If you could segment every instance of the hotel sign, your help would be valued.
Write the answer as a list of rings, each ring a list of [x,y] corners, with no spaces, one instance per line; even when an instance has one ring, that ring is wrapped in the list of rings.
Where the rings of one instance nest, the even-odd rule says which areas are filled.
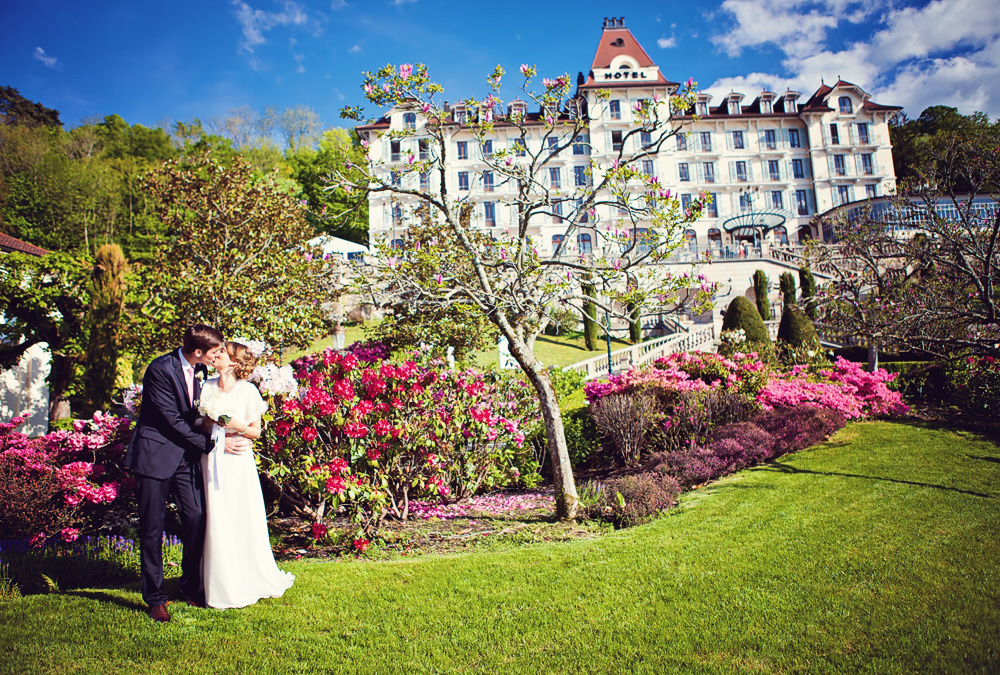
[[[594,71],[594,78],[597,83],[607,83],[631,81],[646,82],[656,82],[659,74],[659,70],[656,66],[637,69],[599,69]]]

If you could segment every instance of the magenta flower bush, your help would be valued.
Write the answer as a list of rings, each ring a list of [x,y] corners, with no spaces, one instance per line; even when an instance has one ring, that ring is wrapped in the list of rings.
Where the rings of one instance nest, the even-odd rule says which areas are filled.
[[[397,362],[382,360],[368,349],[360,353],[375,360],[366,361],[353,354],[328,351],[295,361],[295,377],[301,385],[297,394],[274,398],[274,420],[265,433],[261,455],[270,477],[296,510],[316,521],[342,507],[368,532],[388,515],[407,520],[412,499],[462,500],[482,491],[517,483],[529,449],[524,447],[525,436],[539,424],[539,413],[532,391],[518,379],[491,371],[449,370],[441,359]]]
[[[0,540],[27,540],[34,546],[42,546],[52,537],[68,543],[74,541],[84,532],[99,531],[114,507],[132,503],[129,495],[135,486],[133,480],[124,474],[121,464],[132,421],[97,411],[91,420],[77,420],[71,431],[56,431],[39,438],[31,438],[14,430],[26,419],[21,416],[0,425]]]
[[[887,385],[897,376],[879,368],[873,373],[866,372],[862,365],[838,357],[831,368],[795,366],[789,372],[774,378],[761,391],[757,399],[765,409],[796,406],[806,404],[838,410],[849,419],[880,417],[905,414],[910,408],[903,402],[901,393],[890,390]]]

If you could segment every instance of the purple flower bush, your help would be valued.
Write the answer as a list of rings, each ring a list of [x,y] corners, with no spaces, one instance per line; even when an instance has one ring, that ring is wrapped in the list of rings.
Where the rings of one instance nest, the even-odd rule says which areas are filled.
[[[629,527],[641,524],[652,519],[662,512],[675,506],[682,490],[679,482],[673,477],[657,471],[650,471],[608,480],[599,487],[597,501],[586,510],[590,516],[611,522],[617,527]]]

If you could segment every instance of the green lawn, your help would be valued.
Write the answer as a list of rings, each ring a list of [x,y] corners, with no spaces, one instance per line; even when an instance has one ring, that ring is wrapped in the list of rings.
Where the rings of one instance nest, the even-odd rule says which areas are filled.
[[[142,613],[136,590],[88,590],[0,602],[0,671],[7,673],[513,673],[992,673],[1000,671],[1000,448],[973,435],[896,423],[853,423],[824,445],[733,476],[685,496],[677,509],[652,524],[590,540],[388,562],[303,560],[285,566],[299,577],[285,597],[242,610],[216,611],[173,605],[173,622],[157,626]]]

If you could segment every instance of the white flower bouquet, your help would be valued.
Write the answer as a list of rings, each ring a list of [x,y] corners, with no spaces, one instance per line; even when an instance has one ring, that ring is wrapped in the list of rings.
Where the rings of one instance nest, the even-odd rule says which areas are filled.
[[[223,425],[227,424],[234,415],[234,402],[231,397],[227,395],[216,386],[206,386],[202,391],[201,397],[199,401],[199,413]]]

